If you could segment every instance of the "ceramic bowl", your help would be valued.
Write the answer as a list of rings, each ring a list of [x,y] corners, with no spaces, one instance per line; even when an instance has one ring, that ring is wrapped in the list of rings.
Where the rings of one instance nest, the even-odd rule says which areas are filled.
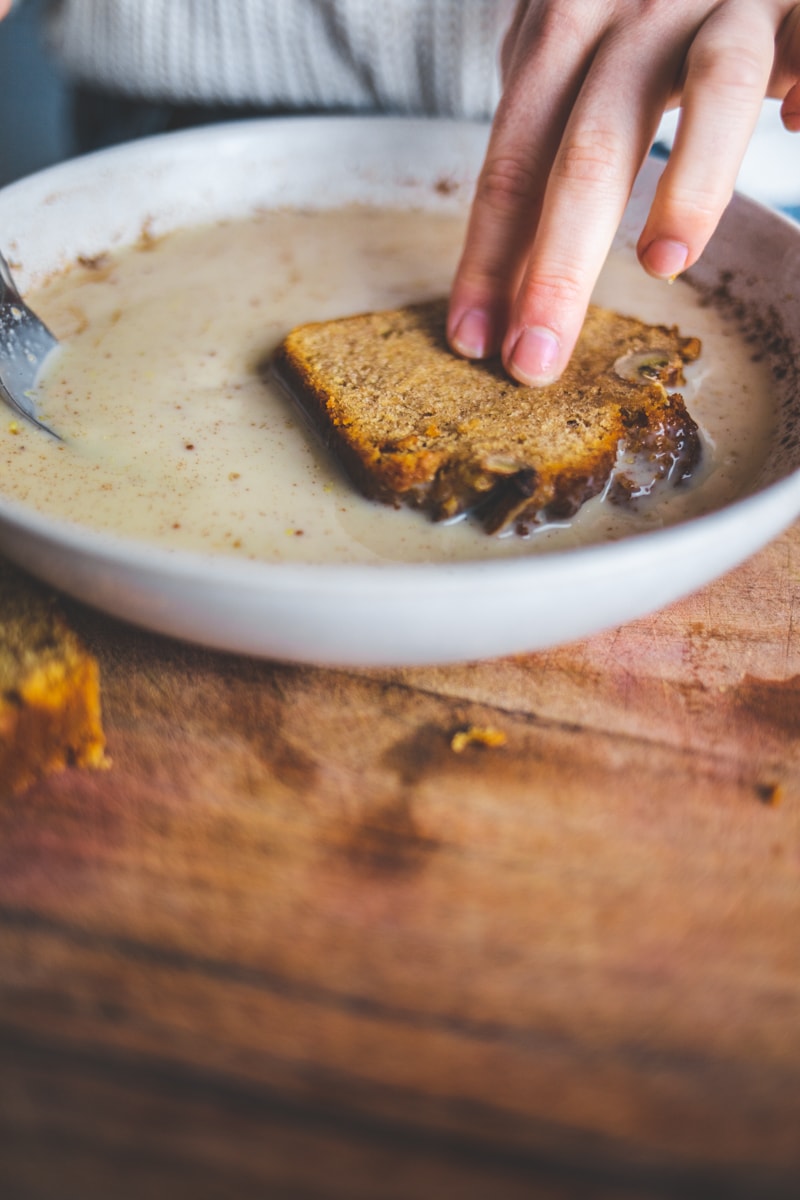
[[[0,549],[35,574],[81,600],[142,626],[226,650],[290,660],[351,666],[404,665],[485,658],[545,648],[641,616],[709,582],[763,546],[800,514],[800,402],[797,365],[800,360],[800,232],[792,223],[742,197],[735,197],[692,279],[715,304],[735,311],[767,353],[779,403],[771,451],[751,494],[709,515],[626,540],[574,550],[482,562],[361,565],[268,564],[164,549],[48,518],[0,496]],[[470,124],[381,118],[304,118],[219,125],[134,143],[70,162],[18,182],[0,193],[0,228],[6,253],[19,262],[18,281],[24,290],[75,257],[136,240],[145,221],[155,234],[185,224],[245,214],[257,206],[369,204],[457,210],[466,203],[485,148],[487,129]],[[634,242],[662,167],[650,160],[639,177],[619,236]]]

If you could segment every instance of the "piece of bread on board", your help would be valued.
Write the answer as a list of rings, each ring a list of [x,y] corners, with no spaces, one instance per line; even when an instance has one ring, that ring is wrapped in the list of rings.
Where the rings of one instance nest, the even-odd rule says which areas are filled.
[[[53,595],[0,558],[0,796],[18,792],[46,774],[70,765],[106,767],[105,741],[101,724],[99,666],[70,628]]]
[[[524,535],[535,525],[569,517],[614,479],[610,494],[619,502],[641,494],[663,477],[677,483],[689,478],[701,455],[699,431],[679,395],[666,390],[683,381],[682,366],[698,357],[700,341],[681,336],[675,328],[652,326],[601,307],[590,307],[578,345],[561,380],[545,388],[526,387],[509,379],[498,359],[478,363],[455,356],[445,338],[446,299],[390,310],[304,325],[292,331],[279,347],[274,364],[279,379],[299,403],[359,489],[370,498],[396,505],[408,503],[426,510],[436,520],[450,519],[473,509],[489,533],[513,529]],[[626,476],[622,458],[635,458],[637,469]]]

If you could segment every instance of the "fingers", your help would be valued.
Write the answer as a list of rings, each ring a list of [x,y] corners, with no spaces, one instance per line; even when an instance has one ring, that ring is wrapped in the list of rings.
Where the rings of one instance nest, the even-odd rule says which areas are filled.
[[[683,111],[673,152],[660,182],[637,250],[648,272],[670,278],[692,264],[703,250],[729,199],[765,94],[784,96],[783,117],[788,127],[800,129],[800,5],[764,0],[649,0],[647,6],[622,0],[533,0],[519,9],[504,49],[506,86],[473,205],[465,247],[452,290],[448,334],[453,348],[472,358],[500,351],[509,373],[523,383],[539,385],[554,381],[565,368],[582,325],[589,298],[618,226],[634,180],[667,104],[681,96]]]
[[[501,349],[506,367],[522,383],[546,383],[558,377],[567,362],[579,332],[591,292],[614,235],[636,173],[646,153],[676,76],[684,43],[664,54],[647,19],[623,39],[608,29],[608,5],[574,0],[535,6],[538,19],[518,26],[515,51],[506,53],[508,81],[477,190],[462,259],[452,288],[448,333],[453,348],[469,357],[482,357]],[[661,18],[675,25],[671,4],[661,3]]]
[[[766,94],[774,59],[774,30],[766,7],[744,0],[717,8],[699,29],[688,52],[682,98],[682,113],[672,153],[661,179],[637,248],[641,262],[652,275],[672,278],[697,260],[717,225],[733,191],[737,175]]]
[[[519,12],[504,49],[506,85],[475,195],[464,249],[451,292],[448,335],[455,350],[469,357],[483,357],[499,350],[529,246],[536,230],[549,172],[567,117],[579,89],[593,34],[593,23],[584,17],[592,6],[576,1],[553,5],[534,19],[522,20]]]
[[[643,28],[633,38],[616,29],[609,32],[598,47],[571,115],[553,163],[527,268],[517,294],[502,347],[502,358],[509,372],[522,383],[541,386],[555,380],[566,366],[580,331],[592,291],[614,237],[640,165],[646,155],[672,87],[680,56],[678,47],[666,55],[647,43],[655,34]]]

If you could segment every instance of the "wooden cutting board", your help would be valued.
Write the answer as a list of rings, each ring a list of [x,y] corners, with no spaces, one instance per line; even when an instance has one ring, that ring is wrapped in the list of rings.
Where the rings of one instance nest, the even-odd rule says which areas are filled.
[[[448,668],[354,672],[236,659],[142,633],[74,605],[69,614],[101,664],[111,772],[68,771],[0,803],[0,1196],[47,1200],[206,1197],[459,1197],[797,1197],[800,1193],[800,636],[800,528],[795,528],[731,576],[655,616],[553,652]],[[452,734],[473,725],[502,731],[506,746],[452,749]]]

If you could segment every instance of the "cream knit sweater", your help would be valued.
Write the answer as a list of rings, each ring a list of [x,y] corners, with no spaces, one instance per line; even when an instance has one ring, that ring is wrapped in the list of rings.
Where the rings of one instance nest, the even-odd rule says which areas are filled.
[[[475,118],[490,117],[499,96],[498,56],[501,39],[514,7],[514,0],[55,0],[49,23],[50,43],[72,78],[126,95],[185,103],[211,102],[295,109],[319,108],[424,113]]]

